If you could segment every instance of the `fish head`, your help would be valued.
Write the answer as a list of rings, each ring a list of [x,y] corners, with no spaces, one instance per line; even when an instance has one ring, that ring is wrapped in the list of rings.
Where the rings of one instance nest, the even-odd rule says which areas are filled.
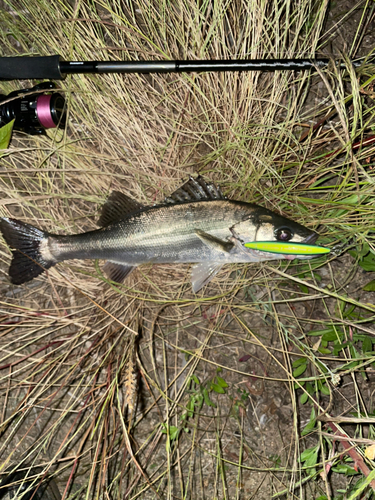
[[[297,243],[304,243],[313,245],[320,236],[315,232],[298,223],[258,206],[258,209],[231,228],[232,235],[239,240],[242,245],[249,242],[260,241],[273,241]],[[296,258],[301,259],[310,259],[317,255],[294,255],[280,254],[245,248],[245,251],[250,253],[252,257],[260,261],[282,259],[292,260]]]

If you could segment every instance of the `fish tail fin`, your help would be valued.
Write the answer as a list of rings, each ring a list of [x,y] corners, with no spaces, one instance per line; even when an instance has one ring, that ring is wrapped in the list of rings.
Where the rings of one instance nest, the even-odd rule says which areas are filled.
[[[43,272],[47,269],[56,264],[56,262],[48,248],[48,238],[49,234],[33,226],[15,219],[7,218],[0,218],[0,230],[7,244],[12,248],[13,258],[9,270],[9,274],[11,282],[18,285],[29,281]]]

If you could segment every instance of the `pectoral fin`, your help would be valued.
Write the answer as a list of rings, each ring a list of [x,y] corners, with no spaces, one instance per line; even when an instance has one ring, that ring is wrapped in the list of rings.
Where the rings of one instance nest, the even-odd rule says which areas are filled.
[[[197,229],[195,233],[205,245],[216,251],[227,253],[230,253],[234,246],[233,242],[223,240],[207,233],[201,230]]]
[[[205,285],[209,283],[218,272],[219,272],[223,265],[222,263],[212,262],[203,262],[193,266],[191,272],[192,288],[194,293],[196,293]]]

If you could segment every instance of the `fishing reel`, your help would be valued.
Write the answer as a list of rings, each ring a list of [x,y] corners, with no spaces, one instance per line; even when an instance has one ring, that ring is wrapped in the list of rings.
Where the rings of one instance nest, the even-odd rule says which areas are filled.
[[[46,129],[55,128],[64,128],[66,121],[66,102],[63,96],[57,92],[52,92],[57,86],[52,82],[43,82],[31,88],[13,91],[7,95],[0,94],[0,127],[15,119],[13,129],[32,135],[44,134]]]

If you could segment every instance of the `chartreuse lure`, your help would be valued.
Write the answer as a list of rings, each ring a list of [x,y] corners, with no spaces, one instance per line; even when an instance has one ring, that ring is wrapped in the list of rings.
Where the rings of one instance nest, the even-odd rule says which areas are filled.
[[[269,241],[255,241],[253,242],[246,243],[243,245],[247,248],[270,253],[292,255],[321,255],[331,253],[329,248],[320,246],[307,244],[302,242],[291,242]]]

